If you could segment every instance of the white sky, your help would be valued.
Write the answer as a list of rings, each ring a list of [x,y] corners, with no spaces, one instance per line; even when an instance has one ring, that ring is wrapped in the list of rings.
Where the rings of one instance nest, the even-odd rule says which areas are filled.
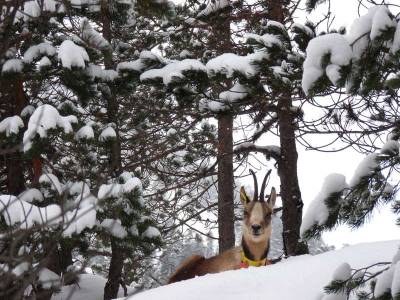
[[[339,173],[345,175],[348,182],[352,176],[354,170],[363,157],[362,155],[353,150],[347,150],[337,153],[327,153],[312,151],[307,151],[299,145],[298,173],[303,200],[305,205],[304,212],[306,211],[310,203],[319,191],[326,176],[331,173]],[[336,230],[324,234],[323,238],[325,242],[338,248],[345,244],[353,244],[364,242],[398,239],[400,231],[398,226],[395,225],[395,215],[390,211],[390,207],[386,206],[376,210],[370,222],[360,228],[353,231],[345,226],[340,226]],[[357,0],[336,0],[331,3],[332,12],[335,16],[333,29],[342,26],[349,27],[354,19],[358,17]],[[312,21],[315,16],[319,15],[324,12],[326,5],[321,5],[319,9],[310,16],[300,15],[296,23],[305,17],[309,17]],[[279,179],[275,171],[272,175],[271,185],[279,186]],[[268,136],[263,141],[267,144],[274,144]],[[362,9],[360,14],[364,14],[366,10]],[[182,0],[175,0],[175,2],[182,2]]]

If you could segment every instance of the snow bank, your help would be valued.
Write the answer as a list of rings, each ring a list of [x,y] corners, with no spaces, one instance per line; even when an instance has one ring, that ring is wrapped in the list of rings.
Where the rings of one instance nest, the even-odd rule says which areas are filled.
[[[51,300],[89,300],[98,300],[104,298],[104,287],[106,283],[106,279],[98,275],[90,274],[79,274],[79,280],[78,284],[63,286],[60,292],[53,294]],[[118,293],[118,297],[122,297],[124,294],[122,287],[121,286]],[[134,293],[134,288],[127,286],[128,294]]]
[[[316,299],[331,280],[336,268],[344,262],[348,262],[353,268],[359,268],[380,261],[390,261],[399,246],[400,241],[381,242],[361,244],[344,248],[337,251],[332,251],[313,256],[307,255],[293,257],[271,266],[230,271],[217,274],[211,274],[193,279],[157,288],[128,298],[130,300],[189,300],[219,300],[223,299],[236,300],[250,299],[255,300],[273,299],[278,300],[291,300],[295,299],[304,300]]]

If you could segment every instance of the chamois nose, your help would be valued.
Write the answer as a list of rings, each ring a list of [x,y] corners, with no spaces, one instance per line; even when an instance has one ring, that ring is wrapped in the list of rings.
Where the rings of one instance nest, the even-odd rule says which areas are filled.
[[[258,233],[260,231],[261,227],[262,226],[258,224],[254,224],[251,226],[254,233]]]

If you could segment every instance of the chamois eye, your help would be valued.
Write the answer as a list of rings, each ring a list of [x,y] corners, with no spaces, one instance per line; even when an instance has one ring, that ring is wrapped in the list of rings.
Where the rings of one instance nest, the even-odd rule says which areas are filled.
[[[244,216],[246,217],[250,216],[249,215],[248,211],[244,210]]]

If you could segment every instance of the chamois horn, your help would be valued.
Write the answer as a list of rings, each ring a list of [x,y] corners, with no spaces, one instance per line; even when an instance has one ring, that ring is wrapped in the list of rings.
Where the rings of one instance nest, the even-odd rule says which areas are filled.
[[[269,174],[270,176],[272,170],[270,169],[266,174],[263,180],[261,188],[261,192],[259,200],[260,202],[264,202],[264,195],[266,186],[266,182],[269,177]]]
[[[253,177],[254,184],[254,188],[253,201],[257,201],[258,197],[258,185],[256,176],[253,170],[251,169],[249,170]]]

